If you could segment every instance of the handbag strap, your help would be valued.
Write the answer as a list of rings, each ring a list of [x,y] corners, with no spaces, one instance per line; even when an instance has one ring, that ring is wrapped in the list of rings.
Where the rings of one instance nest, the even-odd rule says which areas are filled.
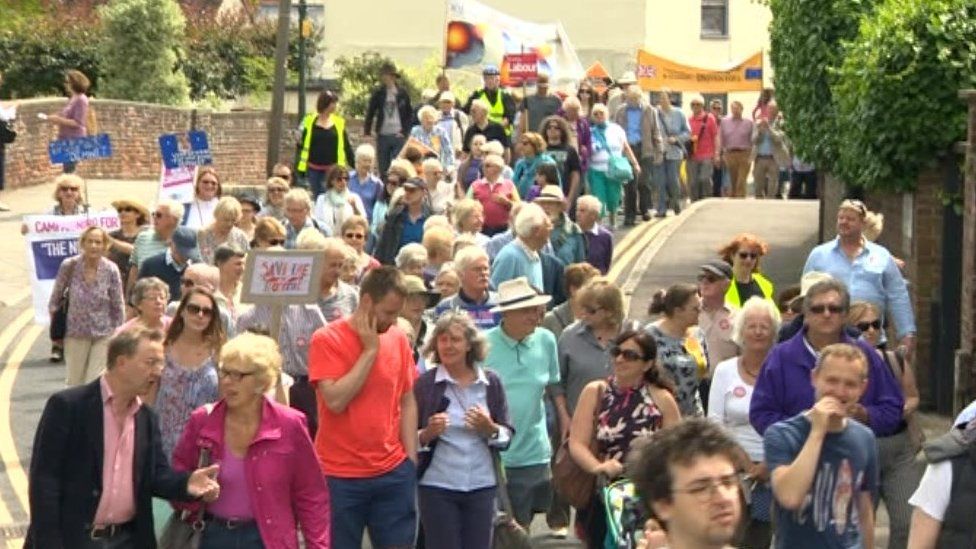
[[[511,500],[507,488],[507,480],[501,458],[498,448],[490,447],[492,457],[494,473],[495,473],[500,510],[507,516],[514,518]]]
[[[193,529],[198,531],[202,531],[205,525],[204,521],[206,509],[206,503],[202,502],[191,524]],[[211,449],[206,447],[201,447],[197,465],[197,469],[209,466],[211,461]],[[204,405],[207,412],[207,417],[210,416],[214,408],[212,402]]]

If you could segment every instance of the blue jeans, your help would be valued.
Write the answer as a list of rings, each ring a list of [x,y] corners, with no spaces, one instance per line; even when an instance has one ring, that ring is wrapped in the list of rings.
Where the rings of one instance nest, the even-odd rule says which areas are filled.
[[[653,166],[654,174],[652,178],[656,185],[658,192],[657,212],[659,216],[664,216],[669,208],[673,208],[676,214],[680,212],[680,206],[681,200],[679,182],[679,173],[680,159],[666,159],[661,163]]]
[[[325,193],[324,183],[327,175],[327,171],[319,170],[309,167],[306,172],[306,176],[312,200],[314,201],[319,195]]]
[[[491,545],[493,521],[495,514],[495,500],[496,488],[492,487],[466,492],[455,491],[433,487],[421,486],[418,491],[421,519],[424,525],[426,549],[489,549]]]
[[[377,160],[380,177],[385,181],[385,175],[392,161],[399,153],[405,142],[405,138],[397,135],[377,135],[376,142],[376,148]]]
[[[374,548],[381,549],[396,547],[412,547],[415,542],[417,523],[416,496],[416,467],[411,460],[407,459],[392,471],[376,477],[366,478],[349,478],[327,477],[331,501],[332,537],[333,546],[339,549],[359,549],[362,545],[363,529],[367,528]]]
[[[200,549],[264,549],[264,544],[257,526],[255,522],[229,529],[226,525],[216,521],[207,521],[200,544]]]

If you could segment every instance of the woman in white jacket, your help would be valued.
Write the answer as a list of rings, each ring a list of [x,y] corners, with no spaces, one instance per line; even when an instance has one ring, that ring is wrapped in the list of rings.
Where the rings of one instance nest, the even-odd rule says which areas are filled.
[[[366,216],[364,206],[360,197],[348,189],[349,173],[347,166],[336,165],[329,171],[325,184],[325,191],[317,198],[313,209],[312,216],[329,235],[334,235],[346,219],[354,215]]]

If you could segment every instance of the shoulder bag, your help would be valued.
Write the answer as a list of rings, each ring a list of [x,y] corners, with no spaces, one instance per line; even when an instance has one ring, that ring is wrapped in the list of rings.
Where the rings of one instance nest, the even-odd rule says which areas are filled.
[[[555,491],[567,502],[575,508],[582,508],[587,507],[596,491],[596,475],[586,471],[574,461],[569,451],[569,438],[562,442],[557,452],[552,469],[552,483]],[[600,459],[596,436],[599,410],[605,393],[605,386],[600,390],[593,418],[593,429],[589,444],[589,449],[593,455]]]
[[[205,512],[206,506],[202,501],[199,508],[194,514],[186,510],[173,512],[165,525],[158,543],[159,549],[198,549],[201,543],[203,531],[205,527]],[[210,449],[201,447],[197,467],[202,468],[210,465]],[[213,404],[207,404],[207,416],[213,411]]]
[[[927,437],[918,422],[917,413],[913,413],[904,417],[906,424],[906,428],[912,447],[913,451],[917,453],[922,447]],[[903,353],[896,351],[884,350],[885,360],[900,386],[906,368],[911,367],[907,363]]]
[[[59,300],[57,309],[52,315],[49,333],[50,338],[55,341],[63,340],[66,335],[67,313],[69,305],[69,297],[72,280],[77,259],[73,258],[69,258],[64,261],[72,261],[67,266],[68,271],[67,276],[67,281],[63,289]]]
[[[11,121],[0,120],[0,146],[13,143],[17,137],[17,132],[13,129]]]
[[[491,448],[493,466],[496,478],[499,507],[499,512],[496,516],[493,525],[492,549],[531,549],[532,545],[528,534],[522,526],[515,520],[509,495],[507,489],[507,481],[498,448]]]
[[[606,139],[605,130],[598,130],[592,132],[602,147],[606,150],[609,157],[608,166],[607,177],[612,180],[622,183],[627,183],[634,179],[634,172],[629,160],[622,154],[616,154],[610,148]]]

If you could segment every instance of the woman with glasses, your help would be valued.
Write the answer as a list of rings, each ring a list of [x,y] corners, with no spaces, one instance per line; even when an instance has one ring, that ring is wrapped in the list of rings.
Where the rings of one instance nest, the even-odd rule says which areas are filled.
[[[386,219],[393,196],[397,193],[397,191],[410,176],[409,172],[402,166],[392,165],[388,170],[382,191],[378,196],[373,208],[370,225],[370,229],[373,242],[378,239],[385,223]]]
[[[283,224],[275,218],[267,217],[262,217],[256,222],[254,233],[254,237],[250,244],[251,249],[262,250],[277,246],[283,246],[286,238],[286,230]]]
[[[690,329],[697,325],[702,304],[695,284],[679,283],[654,294],[648,310],[651,315],[662,315],[659,319],[647,324],[645,330],[655,339],[658,362],[674,384],[676,399],[683,417],[702,417],[704,413],[699,390],[699,374],[704,374],[706,370],[703,357],[696,356],[691,352],[696,346],[697,342],[689,336]]]
[[[182,225],[199,230],[208,226],[214,221],[214,211],[222,195],[221,180],[215,168],[208,166],[198,168],[197,179],[194,189],[194,197],[192,201],[185,205],[185,212]]]
[[[518,140],[517,147],[520,157],[515,165],[513,179],[520,196],[530,200],[530,192],[536,181],[537,170],[544,164],[555,165],[555,161],[546,152],[546,142],[541,135],[535,132],[525,132]]]
[[[467,196],[480,202],[484,210],[483,232],[490,237],[497,234],[506,232],[509,227],[510,216],[513,206],[520,201],[520,194],[513,181],[503,177],[504,161],[500,155],[489,154],[485,157],[483,165],[484,177],[472,183],[468,190]]]
[[[546,138],[546,152],[555,162],[559,172],[570,218],[575,221],[575,207],[576,201],[582,190],[582,169],[580,156],[570,141],[571,134],[569,124],[563,117],[557,115],[545,118],[540,127],[540,133]]]
[[[63,350],[66,367],[65,384],[70,387],[90,382],[98,377],[107,363],[107,356],[109,339],[117,327],[125,322],[123,292],[119,271],[115,264],[105,257],[109,246],[110,239],[106,231],[99,227],[89,227],[82,232],[78,240],[79,255],[64,260],[59,267],[51,295],[49,306],[53,326],[56,321],[53,317],[63,306],[67,309],[64,313],[64,331]],[[67,304],[62,303],[66,296]]]
[[[316,200],[312,214],[313,218],[319,222],[319,226],[325,229],[328,234],[335,234],[345,219],[354,215],[366,216],[365,206],[358,194],[349,191],[349,170],[344,166],[336,165],[328,173],[325,183],[325,190]]]
[[[595,475],[601,475],[612,481],[624,475],[624,462],[634,442],[647,437],[661,429],[679,423],[681,419],[672,384],[660,370],[655,339],[634,321],[624,326],[620,333],[608,341],[608,353],[612,361],[612,372],[608,378],[589,382],[583,389],[574,412],[569,437],[569,449],[571,457],[582,469]],[[577,527],[590,549],[603,548],[607,529],[606,518],[607,512],[600,498],[595,493],[589,506],[577,512]],[[595,441],[596,453],[591,450],[591,441]]]
[[[55,188],[53,196],[56,203],[43,214],[60,216],[87,214],[88,206],[85,202],[85,181],[80,177],[73,174],[65,174],[55,178]],[[24,222],[21,226],[21,233],[25,235],[28,231],[28,225]]]
[[[200,549],[286,547],[299,547],[299,527],[304,546],[310,549],[328,549],[330,545],[329,519],[330,505],[328,490],[301,412],[275,402],[266,395],[281,374],[282,358],[276,343],[269,337],[252,333],[244,333],[227,342],[220,351],[220,365],[218,371],[220,400],[211,408],[197,408],[190,417],[173,455],[173,467],[177,470],[190,471],[198,467],[202,448],[209,450],[209,462],[221,464],[217,479],[221,488],[219,497],[207,505]],[[176,512],[185,509],[195,518],[198,504],[179,504]]]
[[[117,328],[115,332],[117,334],[135,326],[140,326],[165,332],[173,319],[165,313],[169,299],[169,286],[159,278],[151,277],[139,279],[133,287],[129,299],[129,303],[136,312],[135,316]]]
[[[767,243],[754,234],[746,233],[738,234],[728,243],[719,250],[719,256],[728,263],[732,265],[733,278],[726,293],[725,299],[732,307],[739,308],[751,297],[755,296],[774,302],[775,298],[775,289],[773,283],[760,272],[760,259],[768,253],[769,248]]]
[[[216,299],[211,291],[196,285],[184,290],[182,298],[167,332],[164,343],[165,351],[165,364],[156,392],[147,399],[154,407],[159,417],[163,449],[168,459],[171,455],[192,411],[205,404],[214,402],[218,399],[217,384],[216,359],[226,338]]]
[[[251,195],[244,195],[237,198],[241,205],[241,216],[235,226],[245,234],[248,242],[253,241],[255,227],[258,215],[261,210],[261,205],[259,200],[255,197]]]
[[[250,247],[250,240],[244,232],[236,226],[242,215],[242,206],[236,198],[229,196],[220,199],[213,211],[213,220],[206,228],[199,231],[198,236],[198,245],[202,260],[209,265],[214,265],[214,255],[217,248],[222,245],[229,245],[246,252]]]
[[[771,492],[764,454],[763,439],[749,421],[749,408],[755,384],[767,355],[775,342],[780,323],[779,311],[772,302],[753,296],[733,318],[732,338],[741,350],[741,355],[721,362],[715,367],[708,397],[708,419],[724,427],[728,434],[735,439],[744,453],[742,462],[750,464],[746,471],[752,485],[752,495],[750,509],[750,519],[740,546],[746,549],[764,549],[770,546],[772,532],[770,521]]]
[[[369,228],[367,219],[360,215],[353,215],[346,219],[342,224],[340,228],[341,239],[356,252],[355,267],[355,272],[353,279],[357,285],[366,272],[380,266],[380,262],[365,251],[366,241],[369,235]]]
[[[285,217],[285,209],[284,198],[290,187],[288,180],[276,176],[268,179],[266,185],[266,192],[265,201],[261,208],[261,217],[268,217],[276,219],[284,224]]]
[[[884,349],[881,337],[883,329],[882,320],[877,306],[868,301],[853,301],[847,313],[847,324],[857,328],[861,333],[860,338],[876,349],[900,385],[904,396],[904,404],[902,416],[904,424],[895,434],[877,437],[880,469],[880,500],[884,502],[890,521],[890,547],[906,548],[911,521],[912,507],[908,502],[920,480],[922,471],[915,459],[924,437],[917,423],[916,413],[920,402],[920,397],[913,366],[902,349],[894,350]]]
[[[136,238],[148,225],[150,217],[149,209],[139,201],[128,199],[112,201],[113,208],[117,211],[121,227],[109,233],[110,239],[110,245],[108,256],[118,267],[123,281],[123,288],[129,288],[128,281],[130,260]]]

